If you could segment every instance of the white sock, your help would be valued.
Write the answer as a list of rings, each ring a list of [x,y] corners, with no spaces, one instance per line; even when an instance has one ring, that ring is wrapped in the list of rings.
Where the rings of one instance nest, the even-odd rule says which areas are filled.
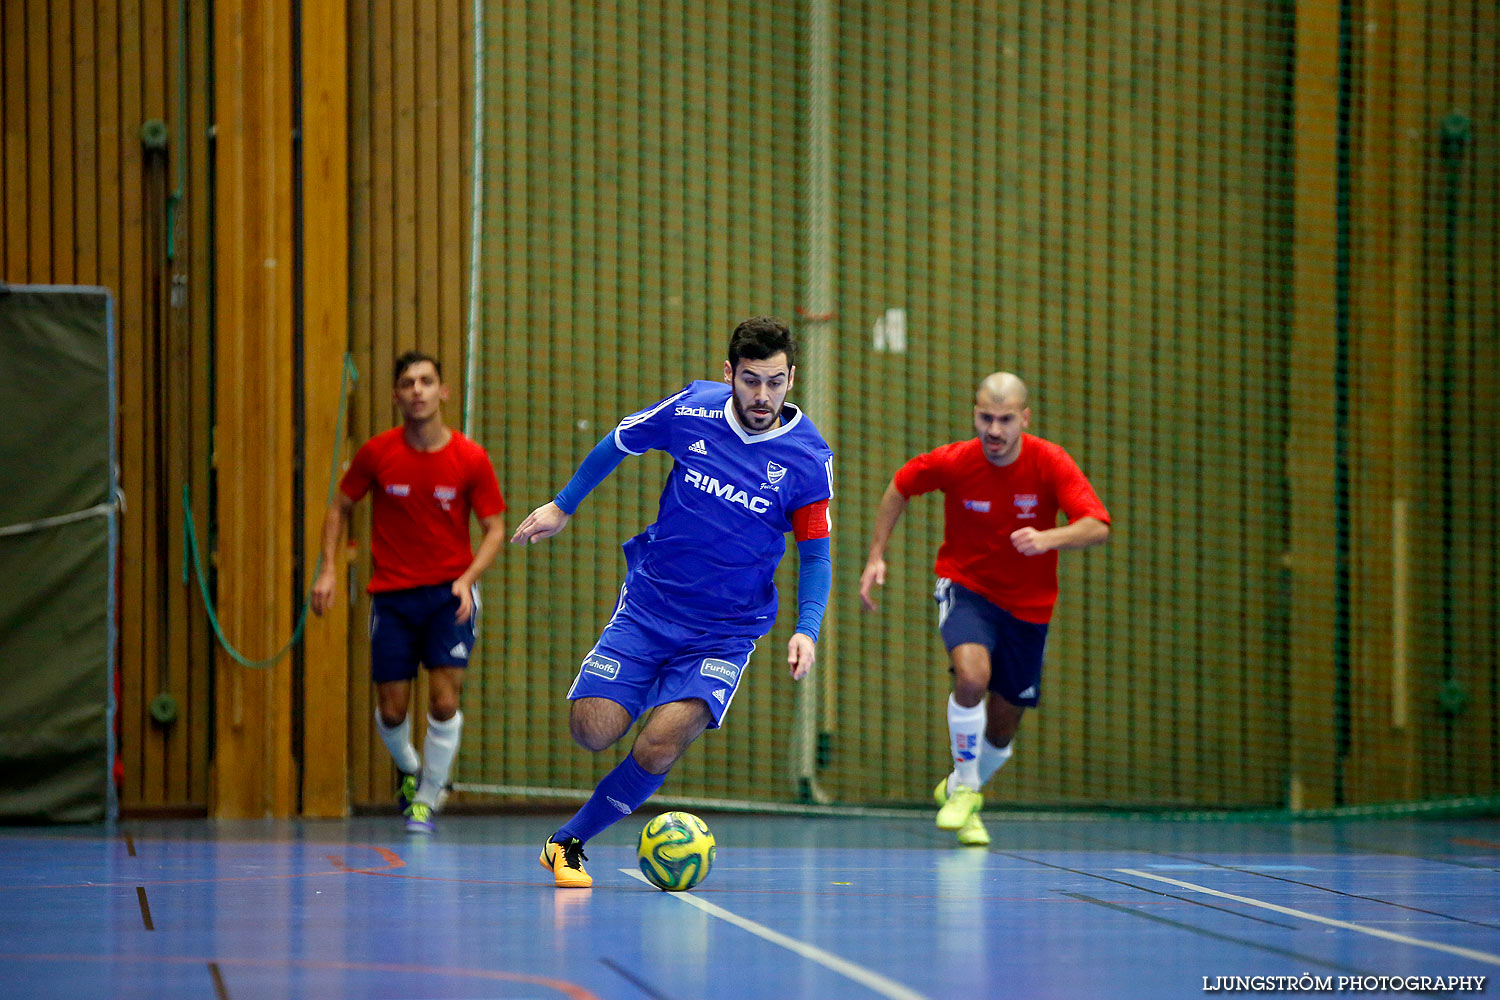
[[[959,706],[951,694],[946,711],[950,736],[950,748],[954,762],[954,770],[949,780],[950,794],[955,785],[964,785],[972,789],[980,788],[979,749],[986,720],[984,702],[969,708]]]
[[[418,774],[421,770],[421,759],[410,739],[411,728],[409,714],[396,726],[387,726],[378,708],[375,712],[375,721],[378,732],[393,758],[398,769],[407,774]]]
[[[421,782],[415,800],[434,808],[447,783],[452,762],[458,750],[463,719],[461,712],[456,712],[452,718],[441,722],[428,715],[426,736],[424,746]]]
[[[987,739],[982,739],[978,759],[978,772],[981,785],[985,784],[1011,757],[1013,750],[1013,742],[1003,747],[997,747]]]

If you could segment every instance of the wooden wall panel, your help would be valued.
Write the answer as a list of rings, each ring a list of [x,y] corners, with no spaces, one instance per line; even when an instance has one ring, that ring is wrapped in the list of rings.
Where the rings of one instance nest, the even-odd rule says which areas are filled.
[[[904,456],[968,433],[968,396],[977,377],[1002,365],[1033,379],[1040,430],[1075,450],[1119,521],[1108,549],[1066,558],[1046,709],[1032,717],[996,799],[1029,803],[1332,803],[1341,781],[1333,751],[1329,462],[1334,405],[1328,282],[1338,223],[1328,201],[1337,116],[1335,32],[1295,49],[1286,15],[1242,6],[1216,20],[1173,0],[1121,8],[1078,0],[1044,13],[1018,6],[837,5],[838,314],[829,326],[841,388],[829,412],[840,476],[836,585],[855,579],[875,498]],[[619,415],[714,367],[732,321],[754,311],[793,314],[798,301],[798,156],[805,37],[800,8],[743,3],[639,9],[510,4],[488,11],[481,393],[463,400],[474,12],[465,0],[417,6],[369,0],[348,6],[349,334],[361,375],[344,450],[394,421],[387,390],[394,353],[418,345],[445,360],[455,424],[471,402],[516,518],[544,499]],[[1494,791],[1495,706],[1494,411],[1497,164],[1494,151],[1496,16],[1485,4],[1369,0],[1357,10],[1351,108],[1351,727],[1342,795],[1356,802]],[[121,744],[127,809],[202,810],[209,804],[211,637],[197,596],[180,585],[179,486],[189,481],[202,542],[209,523],[210,249],[207,26],[201,11],[166,0],[25,0],[0,10],[0,264],[3,280],[100,282],[119,295],[122,467],[130,503],[122,522]],[[486,582],[487,621],[459,778],[586,788],[600,766],[567,740],[560,694],[613,598],[620,540],[649,518],[665,466],[647,458],[605,484],[565,543],[502,556]],[[880,616],[840,614],[835,700],[823,713],[835,753],[823,780],[843,799],[917,801],[942,765],[942,651],[932,635],[928,571],[941,520],[919,502],[902,527]],[[722,794],[785,786],[793,691],[779,672],[780,636],[763,644],[736,720],[686,763],[675,788]],[[364,636],[367,525],[359,521],[348,614],[347,728],[353,802],[386,802],[391,768],[371,726]],[[249,653],[269,652],[291,628],[287,587],[220,565],[220,599],[264,605],[230,630]],[[1439,126],[1455,110],[1475,128],[1462,165],[1453,323],[1446,312]],[[221,461],[290,463],[290,437],[243,435],[280,411],[274,392],[242,409],[221,397]],[[219,317],[256,298],[271,329],[285,330],[284,284],[241,273],[220,288]],[[286,194],[273,168],[251,164],[272,186],[221,172],[221,213]],[[228,339],[218,364],[248,363],[279,384],[284,346]],[[1446,561],[1416,538],[1433,493],[1454,497]],[[908,309],[910,346],[904,355],[870,350],[875,321],[893,307]],[[161,259],[164,193],[179,188],[179,156],[187,163],[171,261]],[[152,116],[169,123],[167,168],[141,150],[139,126]],[[871,385],[897,404],[871,423],[850,421]],[[183,706],[171,727],[151,722],[146,705],[165,689]],[[1451,678],[1469,697],[1455,713],[1432,694]],[[271,772],[270,809],[284,809],[292,776]],[[290,494],[267,478],[263,526]],[[1330,10],[1313,0],[1298,7],[1300,33]],[[243,255],[220,224],[219,267]],[[1461,374],[1444,399],[1444,358]],[[186,97],[175,77],[186,42]]]
[[[345,0],[313,0],[302,5],[303,83],[302,107],[303,207],[304,394],[305,401],[303,543],[310,564],[321,550],[324,509],[329,497],[330,466],[344,458],[345,440],[335,440],[335,431],[352,407],[339,411],[343,361],[349,340],[350,210],[352,195],[348,167],[350,149],[348,67],[348,10]],[[341,816],[349,809],[349,601],[341,597],[324,617],[308,619],[304,661],[302,815]]]
[[[220,525],[217,546],[220,620],[231,641],[253,657],[269,657],[291,636],[297,610],[287,582],[291,579],[293,250],[291,58],[291,21],[284,8],[269,0],[218,3],[214,11],[216,155],[222,166],[215,183],[216,409],[215,451]],[[289,815],[295,808],[297,791],[292,756],[292,670],[288,659],[260,668],[243,667],[218,651],[212,815],[228,818]]]

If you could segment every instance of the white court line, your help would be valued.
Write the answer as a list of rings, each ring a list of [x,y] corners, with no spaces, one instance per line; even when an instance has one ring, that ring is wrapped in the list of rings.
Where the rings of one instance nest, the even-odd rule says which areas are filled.
[[[1132,869],[1120,868],[1116,872],[1160,882],[1292,916],[1343,929],[1350,930],[1401,943],[1448,953],[1500,966],[1500,955],[1429,941],[1375,928],[1368,927],[1213,889],[1191,883]]]
[[[711,915],[785,948],[865,986],[879,995],[896,1000],[929,1000],[924,995],[879,974],[801,941],[796,940],[699,898],[688,892],[675,892],[670,895]],[[639,870],[620,868],[621,872],[650,885]]]

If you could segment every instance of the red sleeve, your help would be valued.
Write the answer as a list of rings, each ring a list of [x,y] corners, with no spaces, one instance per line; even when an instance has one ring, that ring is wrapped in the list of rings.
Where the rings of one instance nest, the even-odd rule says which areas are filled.
[[[794,537],[797,542],[829,537],[831,525],[828,512],[829,501],[825,499],[807,505],[792,512],[791,519]]]
[[[470,505],[476,517],[482,520],[503,512],[507,509],[504,499],[499,487],[495,471],[487,453],[483,448],[476,446],[473,461],[473,471],[470,494]]]
[[[1093,517],[1109,525],[1110,515],[1081,469],[1067,452],[1059,448],[1053,463],[1053,475],[1059,508],[1071,523],[1083,517]]]
[[[377,460],[375,455],[374,438],[359,448],[339,484],[341,490],[350,501],[357,501],[365,495],[374,483]]]
[[[944,467],[942,460],[942,448],[915,457],[904,464],[896,473],[893,481],[897,489],[903,496],[908,498],[942,488]]]

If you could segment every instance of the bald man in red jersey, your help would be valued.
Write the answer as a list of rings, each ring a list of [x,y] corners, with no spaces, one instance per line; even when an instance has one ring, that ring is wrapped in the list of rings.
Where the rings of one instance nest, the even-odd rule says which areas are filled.
[[[977,437],[949,444],[913,458],[899,469],[881,499],[859,592],[865,609],[874,611],[873,587],[885,584],[885,548],[911,497],[936,490],[944,492],[944,538],[935,561],[939,628],[949,653],[953,687],[946,711],[954,769],[934,790],[939,828],[955,831],[960,844],[986,846],[991,840],[979,816],[982,787],[1012,754],[1011,746],[1025,708],[1037,706],[1047,631],[1058,594],[1058,551],[1100,545],[1108,539],[1110,516],[1077,464],[1062,447],[1026,432],[1031,416],[1026,385],[1014,373],[996,372],[979,383],[973,412]]]

